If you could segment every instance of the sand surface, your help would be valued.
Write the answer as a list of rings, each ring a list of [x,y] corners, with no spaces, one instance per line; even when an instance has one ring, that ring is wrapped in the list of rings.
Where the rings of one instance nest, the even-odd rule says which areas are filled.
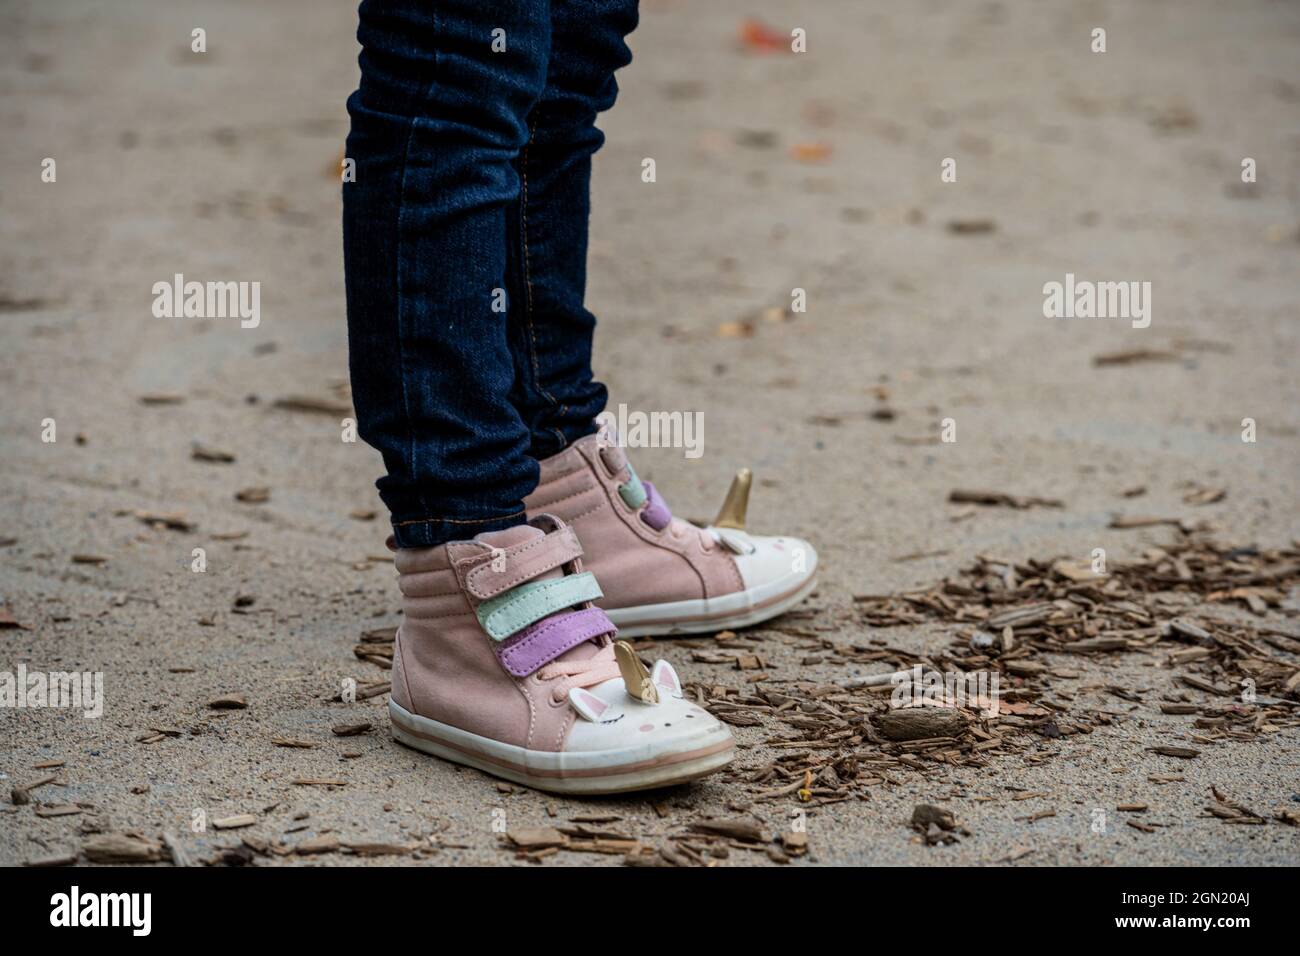
[[[954,628],[926,626],[875,633],[852,621],[853,596],[938,582],[984,551],[1014,559],[1106,553],[1118,561],[1176,537],[1174,529],[1108,530],[1114,512],[1207,520],[1224,542],[1282,547],[1298,537],[1297,299],[1300,270],[1300,7],[1276,2],[820,3],[647,1],[595,172],[589,302],[601,319],[596,364],[617,405],[704,413],[704,456],[688,461],[672,448],[633,453],[679,515],[710,517],[737,466],[756,470],[751,527],[812,538],[825,563],[810,625],[837,643],[880,639],[919,650],[946,645]],[[108,705],[98,721],[54,709],[0,711],[0,784],[27,784],[58,760],[57,778],[21,807],[0,802],[0,864],[77,851],[89,830],[173,833],[198,858],[251,839],[441,843],[422,862],[511,865],[499,831],[600,813],[652,846],[751,793],[741,771],[649,796],[580,801],[500,790],[492,779],[403,749],[387,736],[386,695],[350,705],[334,701],[343,680],[381,681],[387,672],[352,655],[361,631],[397,623],[397,592],[384,553],[385,522],[350,515],[376,509],[377,453],[340,440],[339,415],[276,409],[275,400],[295,395],[348,404],[337,159],[348,125],[343,103],[356,82],[354,6],[347,2],[24,2],[0,7],[0,540],[0,594],[24,629],[0,629],[0,669],[103,671]],[[1300,830],[1280,824],[1232,826],[1203,813],[1212,783],[1269,815],[1300,800],[1300,735],[1294,728],[1207,746],[1193,762],[1148,753],[1191,732],[1189,717],[1162,715],[1152,703],[1177,680],[1158,652],[1065,661],[1081,675],[1063,688],[1109,683],[1139,695],[1137,703],[1082,689],[1076,702],[1125,715],[1090,735],[1048,740],[979,768],[932,766],[808,814],[809,864],[1227,864],[1287,864],[1300,858]],[[151,285],[174,276],[261,282],[261,324],[153,317]],[[1153,321],[1044,319],[1043,285],[1066,277],[1151,282]],[[771,681],[830,681],[853,675],[760,632]],[[737,43],[747,16],[808,31],[808,53],[761,55]],[[925,847],[906,826],[918,802],[949,806],[969,832],[956,845]],[[958,486],[1062,499],[1064,509],[964,508],[945,499]],[[692,661],[690,648],[661,642],[687,679],[742,687],[752,673]],[[775,727],[738,728],[742,770],[766,763]],[[1164,360],[1096,368],[1093,356],[1138,348],[1172,354]],[[258,864],[385,862],[328,853],[256,857]],[[253,812],[247,830],[192,832],[196,810],[209,820]],[[752,805],[774,833],[788,828],[795,800]],[[193,530],[152,529],[135,511],[184,512]],[[557,853],[542,865],[618,864],[621,857]],[[1115,806],[1143,802],[1151,834],[1127,826]],[[1184,504],[1191,483],[1228,490],[1215,505]],[[194,460],[193,442],[234,453],[233,464]],[[1295,595],[1267,623],[1296,634]],[[945,417],[956,422],[956,442],[924,445]],[[807,291],[807,312],[782,318],[794,287]],[[215,712],[209,700],[242,693],[247,709]],[[369,734],[337,739],[331,726],[372,721]],[[1089,52],[1092,27],[1108,29],[1108,53]],[[271,489],[263,505],[234,500],[250,486]],[[734,850],[724,864],[767,863],[766,855]],[[193,27],[207,29],[208,53],[189,52]],[[75,805],[79,814],[38,817],[40,805]],[[1240,183],[1242,158],[1257,160],[1258,182]],[[57,159],[57,183],[40,182],[42,158]],[[344,779],[340,788],[293,785],[300,778]],[[955,233],[949,223],[984,221],[992,231]],[[957,158],[957,182],[940,182],[943,158]],[[1241,441],[1242,419],[1257,422],[1258,442]],[[657,182],[641,181],[643,158],[656,159]],[[180,404],[142,405],[156,393],[182,396]],[[312,741],[310,750],[273,746],[274,738]],[[192,572],[193,549],[206,549],[207,572]],[[57,442],[40,441],[45,418],[56,420]],[[150,727],[180,732],[149,744]]]

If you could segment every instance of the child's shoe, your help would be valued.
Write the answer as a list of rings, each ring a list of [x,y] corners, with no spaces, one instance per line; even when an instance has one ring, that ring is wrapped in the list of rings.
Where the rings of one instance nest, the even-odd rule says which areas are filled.
[[[649,672],[626,643],[614,641],[616,628],[593,602],[602,596],[593,573],[582,571],[577,535],[559,519],[543,513],[525,525],[434,548],[400,550],[396,557],[405,616],[395,639],[390,707],[394,738],[406,745],[534,788],[565,793],[611,793],[670,785],[704,776],[728,764],[735,746],[728,727],[685,698],[673,667],[661,660]]]
[[[598,602],[624,636],[706,632],[753,625],[783,613],[807,597],[816,586],[817,554],[810,544],[797,538],[754,536],[743,530],[750,478],[747,470],[739,473],[714,524],[701,528],[673,516],[651,482],[642,482],[607,430],[584,438],[542,462],[539,486],[525,501],[529,514],[552,513],[569,523],[582,541],[585,563],[600,579],[605,597]]]

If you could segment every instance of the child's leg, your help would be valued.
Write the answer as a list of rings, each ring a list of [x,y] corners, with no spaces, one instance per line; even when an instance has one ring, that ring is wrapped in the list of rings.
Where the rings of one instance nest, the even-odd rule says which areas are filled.
[[[360,7],[361,84],[348,102],[352,123],[346,154],[356,162],[355,181],[344,183],[344,235],[352,383],[360,435],[383,453],[387,475],[378,482],[401,547],[428,546],[518,524],[523,520],[522,499],[536,484],[537,464],[528,454],[530,432],[508,398],[515,374],[507,339],[504,303],[507,213],[519,198],[520,178],[514,162],[529,136],[526,118],[544,87],[550,45],[549,5],[543,0],[484,3],[480,0],[365,0]]]
[[[636,0],[551,0],[552,45],[545,89],[529,117],[529,139],[518,160],[523,186],[511,243],[511,344],[519,371],[513,396],[532,437],[531,451],[541,462],[541,483],[525,500],[530,514],[552,513],[572,524],[583,546],[585,565],[602,584],[601,606],[626,635],[711,631],[757,623],[779,614],[805,598],[816,586],[817,554],[811,545],[801,539],[752,536],[725,514],[717,527],[698,529],[674,516],[652,484],[641,482],[621,448],[605,446],[591,420],[605,408],[606,388],[592,379],[590,367],[594,318],[583,306],[591,156],[604,140],[594,123],[597,113],[612,106],[617,90],[613,72],[631,59],[623,38],[636,25]],[[748,483],[738,484],[731,511],[743,512]]]
[[[542,130],[531,158],[515,162],[530,136],[529,114],[546,81],[552,21],[549,0],[366,0],[361,9],[362,84],[348,104],[354,121],[347,154],[357,160],[357,181],[345,185],[345,241],[354,397],[363,437],[382,450],[388,471],[379,488],[394,517],[403,618],[394,639],[390,709],[395,737],[409,746],[538,788],[575,793],[622,792],[696,779],[729,763],[735,750],[728,728],[685,697],[678,675],[665,662],[648,671],[628,645],[615,645],[616,627],[592,602],[601,596],[599,583],[581,564],[582,546],[572,528],[546,515],[522,525],[523,499],[537,483],[529,426],[510,400],[517,370],[499,297],[507,267],[507,210],[525,196],[515,235],[530,255],[508,308],[528,329],[528,395],[549,405],[544,429],[563,444],[577,414],[584,425],[603,407],[604,389],[590,381],[591,317],[581,308],[589,153],[600,143],[590,119],[614,94],[608,73],[627,57],[621,34],[608,24],[585,33],[602,66],[563,64],[555,102],[533,118]],[[599,19],[612,3],[574,5],[559,19],[577,40],[577,15]]]
[[[584,307],[591,157],[605,139],[595,125],[597,114],[613,105],[617,92],[614,71],[630,62],[631,54],[623,39],[637,24],[637,0],[550,0],[552,39],[545,89],[528,118],[528,140],[517,160],[522,185],[519,203],[512,209],[509,270],[511,343],[518,371],[513,399],[532,435],[531,453],[541,460],[594,431],[593,420],[605,407],[606,388],[592,377],[591,362],[594,316]]]

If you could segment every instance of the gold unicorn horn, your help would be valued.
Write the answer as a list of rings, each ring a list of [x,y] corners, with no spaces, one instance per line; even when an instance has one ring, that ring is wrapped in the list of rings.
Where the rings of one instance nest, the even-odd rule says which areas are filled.
[[[614,646],[616,660],[628,694],[633,698],[647,704],[659,704],[659,695],[648,670],[628,643],[624,641],[615,641]]]
[[[752,481],[752,472],[747,468],[742,468],[737,473],[731,484],[723,504],[713,523],[714,527],[744,530],[747,514],[747,507]]]

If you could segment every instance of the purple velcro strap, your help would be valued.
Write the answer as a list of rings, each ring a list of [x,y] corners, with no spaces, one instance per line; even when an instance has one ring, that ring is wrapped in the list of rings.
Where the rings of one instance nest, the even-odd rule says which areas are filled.
[[[666,504],[650,481],[642,481],[647,498],[647,502],[643,508],[640,515],[642,520],[656,531],[661,531],[668,526],[672,516]]]
[[[616,632],[616,628],[602,610],[594,607],[548,618],[533,624],[504,641],[494,649],[504,669],[515,677],[526,677],[572,648],[600,634]]]

